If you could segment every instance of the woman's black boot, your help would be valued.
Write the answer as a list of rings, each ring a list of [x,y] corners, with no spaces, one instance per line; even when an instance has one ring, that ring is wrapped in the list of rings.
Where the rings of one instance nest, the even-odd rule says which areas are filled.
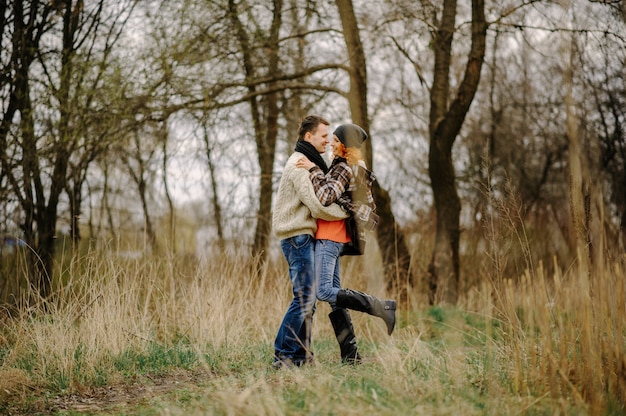
[[[355,334],[351,319],[348,311],[342,307],[333,311],[328,315],[334,330],[336,338],[339,344],[342,362],[349,364],[361,364],[361,358],[358,352]]]
[[[396,300],[383,300],[365,293],[349,289],[340,289],[337,296],[336,307],[343,308],[364,312],[379,317],[384,320],[388,330],[388,334],[391,335],[395,326],[395,320]]]

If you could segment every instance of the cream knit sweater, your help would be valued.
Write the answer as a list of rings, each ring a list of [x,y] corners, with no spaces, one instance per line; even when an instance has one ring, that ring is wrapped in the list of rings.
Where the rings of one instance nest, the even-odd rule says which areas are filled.
[[[275,236],[281,240],[287,238],[302,234],[308,234],[314,236],[317,229],[317,217],[329,221],[344,219],[348,216],[340,206],[334,203],[327,207],[322,206],[315,194],[313,186],[309,176],[309,171],[295,166],[296,162],[303,154],[295,151],[289,158],[284,168],[274,206],[272,218],[272,225]]]

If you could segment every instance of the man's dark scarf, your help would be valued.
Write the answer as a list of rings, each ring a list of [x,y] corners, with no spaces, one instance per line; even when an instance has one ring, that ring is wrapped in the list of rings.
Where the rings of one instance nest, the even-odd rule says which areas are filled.
[[[325,174],[328,172],[329,168],[320,153],[316,150],[314,146],[308,142],[300,140],[296,142],[295,151],[303,154],[312,162],[319,166]]]

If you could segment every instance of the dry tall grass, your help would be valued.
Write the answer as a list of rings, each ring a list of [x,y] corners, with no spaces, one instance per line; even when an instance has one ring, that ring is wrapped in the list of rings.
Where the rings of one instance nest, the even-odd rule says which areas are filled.
[[[610,403],[620,403],[621,409],[626,401],[626,335],[624,331],[626,318],[626,281],[622,264],[618,262],[593,273],[572,272],[564,274],[558,269],[552,276],[547,276],[541,264],[535,271],[527,271],[516,285],[510,280],[506,281],[500,296],[507,343],[503,350],[512,358],[510,371],[516,394],[549,395],[554,398],[570,398],[580,405],[589,405],[592,413],[602,413]]]
[[[501,341],[498,346],[501,355],[509,359],[507,370],[514,394],[553,398],[557,404],[569,400],[593,414],[621,414],[626,409],[626,275],[624,271],[624,254],[606,251],[606,258],[596,258],[596,264],[590,263],[591,251],[578,252],[576,257],[570,260],[568,268],[563,270],[565,259],[554,256],[548,268],[535,258],[535,240],[547,240],[550,233],[547,229],[535,231],[535,237],[531,238],[526,227],[521,205],[511,184],[507,184],[504,198],[496,198],[486,189],[494,214],[485,220],[485,227],[488,238],[487,253],[483,258],[481,279],[483,291],[475,307],[502,324]],[[526,267],[522,275],[506,277],[508,263],[512,257]]]
[[[50,374],[76,375],[74,366],[81,363],[80,373],[94,374],[113,357],[129,350],[142,352],[152,343],[170,345],[180,339],[193,346],[211,345],[216,348],[230,345],[237,346],[258,340],[269,340],[276,325],[276,314],[282,310],[285,285],[278,284],[282,270],[254,270],[254,263],[228,257],[202,263],[187,259],[162,258],[121,259],[112,255],[94,252],[73,262],[63,274],[69,276],[68,281],[59,288],[54,300],[38,307],[22,307],[19,316],[5,321],[2,346],[10,348],[3,358],[2,371],[27,361],[31,384],[48,384]],[[76,360],[77,351],[81,351],[81,360]],[[278,279],[270,280],[267,276],[274,276]]]
[[[95,251],[67,263],[55,300],[42,307],[23,308],[18,316],[4,319],[0,339],[0,402],[18,406],[49,394],[60,395],[80,392],[89,387],[123,382],[135,372],[119,362],[126,355],[132,362],[155,347],[187,349],[200,357],[189,365],[203,370],[206,377],[182,399],[180,393],[162,397],[153,404],[156,414],[361,414],[366,411],[381,414],[511,414],[540,413],[619,414],[626,409],[626,282],[622,263],[616,262],[586,276],[573,270],[547,275],[541,265],[515,280],[486,281],[463,300],[463,307],[455,309],[430,308],[419,303],[414,310],[400,310],[396,333],[388,338],[383,323],[364,314],[353,313],[359,343],[367,362],[355,369],[338,364],[338,350],[326,315],[329,306],[319,303],[314,332],[314,346],[319,365],[295,371],[273,372],[270,368],[273,339],[291,296],[286,267],[281,257],[261,267],[257,262],[232,255],[204,261],[165,256],[130,260]],[[343,277],[347,285],[381,295],[382,284],[364,278],[373,268],[364,269],[359,261],[347,261]],[[163,371],[175,370],[178,364],[172,361]]]

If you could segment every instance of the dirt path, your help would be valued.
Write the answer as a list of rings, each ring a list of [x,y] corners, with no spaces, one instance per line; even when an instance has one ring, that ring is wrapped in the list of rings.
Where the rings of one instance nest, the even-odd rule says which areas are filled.
[[[19,416],[26,415],[46,415],[61,411],[88,412],[119,412],[128,407],[134,408],[148,402],[153,398],[164,396],[168,393],[183,389],[197,389],[200,384],[209,377],[205,372],[178,370],[174,373],[163,375],[144,375],[120,384],[101,387],[92,387],[63,396],[45,397],[37,395],[22,403],[14,402],[3,409],[9,415]]]

